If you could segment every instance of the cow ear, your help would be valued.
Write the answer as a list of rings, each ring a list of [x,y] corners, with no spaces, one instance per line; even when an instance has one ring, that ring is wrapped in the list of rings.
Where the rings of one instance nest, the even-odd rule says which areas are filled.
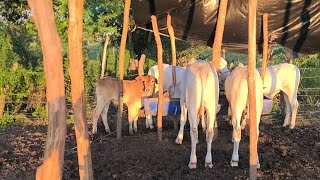
[[[156,84],[158,84],[158,83],[157,79],[154,79]]]
[[[135,80],[140,81],[144,81],[144,77],[139,75],[139,76],[136,77]]]

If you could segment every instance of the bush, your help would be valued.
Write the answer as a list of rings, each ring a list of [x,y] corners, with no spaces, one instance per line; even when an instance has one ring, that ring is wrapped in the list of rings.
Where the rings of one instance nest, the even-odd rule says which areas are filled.
[[[10,115],[6,113],[4,113],[0,120],[0,127],[4,127],[8,125],[13,123],[14,121],[14,116],[12,115]]]

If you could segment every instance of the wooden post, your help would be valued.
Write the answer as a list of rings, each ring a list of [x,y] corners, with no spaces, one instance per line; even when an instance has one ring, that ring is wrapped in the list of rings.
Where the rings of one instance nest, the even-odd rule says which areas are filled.
[[[222,44],[224,30],[225,20],[227,8],[228,0],[220,0],[218,16],[215,35],[214,42],[212,50],[213,55],[212,58],[212,62],[216,70],[218,70],[220,65],[221,52],[221,48]]]
[[[101,72],[100,79],[104,77],[105,74],[106,64],[107,48],[109,43],[109,39],[110,39],[107,33],[106,36],[106,37],[103,50],[103,55],[101,67]]]
[[[124,59],[126,44],[127,37],[128,31],[129,18],[129,14],[131,2],[131,0],[125,0],[124,16],[123,25],[122,35],[121,39],[119,57],[119,77],[120,81],[119,86],[120,93],[119,94],[118,116],[117,121],[117,133],[116,138],[119,139],[121,138],[122,119],[123,103],[122,91],[123,87],[122,85],[123,81],[124,71]]]
[[[44,67],[46,79],[46,94],[48,105],[48,130],[46,139],[46,143],[44,155],[44,163],[37,169],[36,176],[36,180],[57,179],[61,179],[64,160],[66,126],[65,97],[65,92],[62,57],[62,44],[56,28],[55,19],[51,0],[45,0],[41,1],[33,0],[28,0],[28,4],[31,9],[33,18],[37,27],[42,49],[44,61]]]
[[[159,77],[158,81],[159,87],[158,91],[159,91],[158,105],[157,112],[157,118],[158,136],[158,140],[161,141],[162,141],[162,125],[163,99],[163,67],[162,63],[163,61],[162,57],[163,53],[162,43],[160,37],[158,29],[157,20],[156,16],[152,15],[151,17],[152,25],[156,42],[157,46],[157,55],[158,61]]]
[[[171,23],[172,22],[171,17],[168,13],[167,18],[167,26],[170,37],[171,44],[172,56],[172,77],[174,89],[176,88],[176,52],[175,39],[174,30]],[[178,130],[178,126],[177,121],[174,121],[174,130]]]
[[[146,59],[145,54],[142,54],[139,61],[138,70],[138,74],[139,76],[143,76],[144,74],[144,67],[145,57]]]
[[[250,146],[249,150],[250,154],[250,160],[249,165],[250,163],[249,178],[251,180],[255,180],[257,177],[257,144],[258,140],[257,133],[256,106],[256,102],[255,83],[254,72],[256,68],[256,18],[257,0],[249,0],[248,3],[249,14],[248,15],[249,22],[248,25],[248,73],[249,107],[249,120],[250,136],[249,140]]]
[[[268,15],[269,14],[265,13],[263,15],[263,53],[261,69],[261,76],[263,82],[264,80],[265,74],[268,61]]]
[[[69,0],[69,23],[68,34],[69,48],[70,66],[69,71],[71,82],[72,103],[73,107],[74,117],[74,121],[76,137],[78,157],[79,175],[81,180],[92,180],[93,178],[92,165],[90,145],[86,115],[86,104],[84,84],[83,60],[82,51],[82,34],[83,4],[83,0]]]

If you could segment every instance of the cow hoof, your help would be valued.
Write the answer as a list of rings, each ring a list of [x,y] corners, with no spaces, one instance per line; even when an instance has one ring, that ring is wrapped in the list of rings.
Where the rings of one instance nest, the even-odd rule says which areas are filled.
[[[206,161],[205,166],[206,167],[212,168],[213,166],[212,162],[208,163]]]
[[[290,129],[294,129],[295,127],[295,125],[291,125],[290,128]]]
[[[289,123],[284,123],[282,126],[282,127],[286,127],[288,124]]]
[[[132,135],[134,134],[132,130],[129,130],[129,134]]]
[[[231,160],[230,163],[231,167],[238,167],[238,161],[235,161]]]
[[[257,169],[260,169],[260,163],[257,164]]]
[[[137,129],[133,129],[135,130],[133,131],[137,133],[139,131]]]
[[[105,129],[108,134],[112,133],[111,132],[109,128],[107,129]]]
[[[197,163],[192,163],[190,162],[188,166],[190,170],[191,169],[196,169],[197,167]]]
[[[182,145],[182,139],[176,138],[175,143],[180,145],[181,143]]]
[[[155,126],[150,126],[150,129],[153,129],[154,127]]]

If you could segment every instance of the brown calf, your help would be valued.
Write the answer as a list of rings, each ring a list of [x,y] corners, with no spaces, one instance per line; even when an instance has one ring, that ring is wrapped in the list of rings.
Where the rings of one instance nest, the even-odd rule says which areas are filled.
[[[148,97],[152,95],[156,81],[156,79],[152,76],[149,75],[145,76],[139,76],[134,80],[123,80],[123,103],[127,105],[128,109],[129,133],[133,135],[132,124],[134,121],[134,131],[137,132],[137,128],[138,112],[140,108],[144,105],[141,102],[143,97]],[[97,123],[101,114],[106,131],[110,134],[110,130],[108,125],[107,116],[108,109],[111,102],[112,102],[116,105],[118,104],[119,88],[119,79],[108,77],[106,77],[99,80],[96,85],[96,89],[97,105],[95,109],[93,123],[93,133],[97,133]]]

